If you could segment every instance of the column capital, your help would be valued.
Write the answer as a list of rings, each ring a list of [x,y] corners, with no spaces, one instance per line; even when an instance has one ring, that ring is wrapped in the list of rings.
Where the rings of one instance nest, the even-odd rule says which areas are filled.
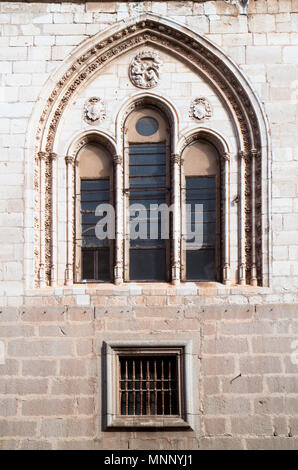
[[[222,154],[224,160],[226,161],[230,161],[230,153],[228,152],[224,152],[223,155]]]
[[[75,160],[76,159],[72,156],[65,156],[65,159],[66,165],[73,165]]]
[[[56,161],[58,157],[58,156],[55,152],[51,152],[49,155],[51,161]]]
[[[123,161],[123,159],[121,155],[120,154],[116,154],[114,155],[113,156],[113,161],[115,165],[121,165]]]
[[[174,153],[172,154],[171,155],[171,162],[172,164],[176,164],[180,165],[181,163],[181,158],[180,154]]]
[[[48,153],[43,151],[39,151],[38,154],[39,159],[42,160],[46,160],[48,157]]]
[[[255,158],[259,156],[259,152],[256,148],[252,148],[250,151],[251,157],[254,158]]]

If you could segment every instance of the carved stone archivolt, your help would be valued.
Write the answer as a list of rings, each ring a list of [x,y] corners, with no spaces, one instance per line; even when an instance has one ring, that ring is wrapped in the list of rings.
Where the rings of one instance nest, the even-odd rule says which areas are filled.
[[[160,78],[160,74],[162,62],[157,53],[152,51],[147,50],[141,52],[134,57],[129,66],[129,77],[132,83],[136,86],[140,88],[147,89],[155,87],[159,82]]]
[[[83,111],[83,115],[84,119],[87,123],[91,125],[101,123],[106,117],[106,107],[104,101],[99,97],[91,97],[85,102]]]
[[[198,97],[193,100],[190,106],[190,113],[189,111],[190,117],[191,117],[196,120],[202,122],[208,119],[212,116],[212,110],[211,106],[209,102],[206,98],[202,97]]]
[[[263,116],[262,111],[258,110],[258,117],[255,110],[257,99],[252,105],[251,96],[252,92],[237,71],[219,51],[201,38],[196,39],[185,32],[179,27],[170,25],[170,21],[163,22],[150,17],[141,20],[134,24],[125,26],[94,45],[76,60],[58,81],[47,101],[41,115],[36,136],[36,154],[41,148],[41,141],[47,153],[52,153],[56,134],[61,117],[66,107],[77,91],[84,83],[92,79],[105,65],[124,53],[143,45],[155,45],[180,57],[195,70],[212,82],[217,93],[230,109],[233,115],[243,150],[247,152],[248,160],[245,166],[245,177],[248,181],[245,186],[247,207],[247,212],[251,211],[250,203],[251,179],[251,160],[250,149],[262,147],[260,136],[259,117]],[[134,57],[133,63],[139,55],[138,61],[145,64],[143,72],[137,73],[138,67],[134,68],[130,73],[137,87],[148,89],[157,84],[160,76],[161,61],[156,53],[149,55],[146,50]],[[256,158],[256,188],[255,215],[256,221],[260,220],[264,211],[262,204],[263,191],[261,182],[265,181],[262,171],[261,158]],[[249,273],[251,261],[250,251],[252,243],[250,218],[247,214],[245,238],[247,264],[246,268]],[[36,192],[36,197],[40,200],[40,186],[38,178],[40,174],[39,159],[35,158],[36,166],[34,174],[34,185]],[[255,247],[257,251],[256,260],[263,260],[262,243],[256,243]],[[257,263],[257,277],[260,284],[262,281],[261,261]],[[49,189],[46,206],[51,207],[51,195],[50,186],[47,181],[44,186]],[[50,224],[46,223],[45,228],[46,245],[50,246],[47,240],[50,236]],[[257,234],[263,235],[262,227],[257,221]],[[35,243],[35,255],[40,258],[38,243]],[[35,221],[36,229],[40,230],[39,215]],[[45,175],[46,179],[50,180],[50,171],[46,168]],[[262,122],[262,133],[266,125]],[[45,266],[46,271],[49,272],[49,266]],[[49,263],[48,255],[45,262]],[[149,59],[150,65],[145,61]],[[40,235],[34,239],[40,239]]]

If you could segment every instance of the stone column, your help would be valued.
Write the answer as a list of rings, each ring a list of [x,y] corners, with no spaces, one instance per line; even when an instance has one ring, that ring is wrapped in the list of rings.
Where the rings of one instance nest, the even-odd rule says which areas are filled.
[[[256,257],[256,180],[255,182],[256,165],[257,149],[252,149],[250,153],[251,155],[251,209],[252,207],[251,216],[251,221],[252,225],[251,238],[252,247],[251,252],[252,261],[251,270],[251,277],[250,282],[252,286],[257,286],[257,280]]]
[[[50,154],[51,166],[52,164],[51,171],[52,178],[51,185],[51,195],[52,199],[51,210],[51,255],[51,286],[55,286],[57,282],[57,154],[52,152]]]
[[[74,157],[70,156],[66,156],[65,159],[66,164],[67,180],[67,261],[65,273],[65,281],[66,285],[71,285],[73,282],[73,227],[74,219],[73,221],[74,209]]]
[[[230,284],[230,259],[229,261],[230,254],[229,239],[230,241],[229,230],[230,230],[229,223],[230,208],[229,207],[229,177],[230,157],[230,153],[223,153],[223,164],[224,188],[223,201],[224,223],[224,242],[223,265],[223,282],[225,285]]]
[[[180,167],[180,155],[176,154],[171,154],[172,176],[172,190],[173,198],[172,196],[173,206],[173,244],[172,251],[173,249],[172,264],[172,282],[175,286],[180,283],[180,243],[181,239],[180,226]]]
[[[123,188],[122,190],[123,183],[122,179],[123,173],[123,158],[119,155],[114,155],[113,162],[114,160],[114,170],[115,180],[114,184],[115,190],[114,192],[115,196],[115,255],[114,276],[114,280],[115,284],[120,285],[123,281]]]
[[[239,194],[239,238],[238,237],[239,243],[239,285],[246,285],[246,276],[245,253],[245,172],[246,156],[245,152],[241,151],[239,153],[239,161],[240,165],[239,172],[240,185]]]
[[[46,160],[49,155],[45,152],[40,152],[38,153],[40,164],[40,254],[39,277],[39,286],[42,288],[46,287],[45,261],[45,187],[46,189],[45,174]]]

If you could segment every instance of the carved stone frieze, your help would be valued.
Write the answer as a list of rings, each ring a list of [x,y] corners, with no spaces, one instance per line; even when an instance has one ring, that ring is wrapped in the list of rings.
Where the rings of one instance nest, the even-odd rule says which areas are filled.
[[[137,54],[131,62],[129,66],[129,77],[132,83],[137,87],[146,89],[155,87],[159,83],[160,77],[160,73],[162,62],[157,53],[149,50],[145,50]]]

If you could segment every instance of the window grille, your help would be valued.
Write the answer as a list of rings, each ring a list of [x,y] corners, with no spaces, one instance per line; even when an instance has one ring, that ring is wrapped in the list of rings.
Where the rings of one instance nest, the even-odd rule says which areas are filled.
[[[121,415],[138,415],[142,416],[171,415],[179,415],[179,409],[178,373],[177,360],[177,356],[153,356],[131,357],[119,356],[120,370],[120,382],[119,386]]]

